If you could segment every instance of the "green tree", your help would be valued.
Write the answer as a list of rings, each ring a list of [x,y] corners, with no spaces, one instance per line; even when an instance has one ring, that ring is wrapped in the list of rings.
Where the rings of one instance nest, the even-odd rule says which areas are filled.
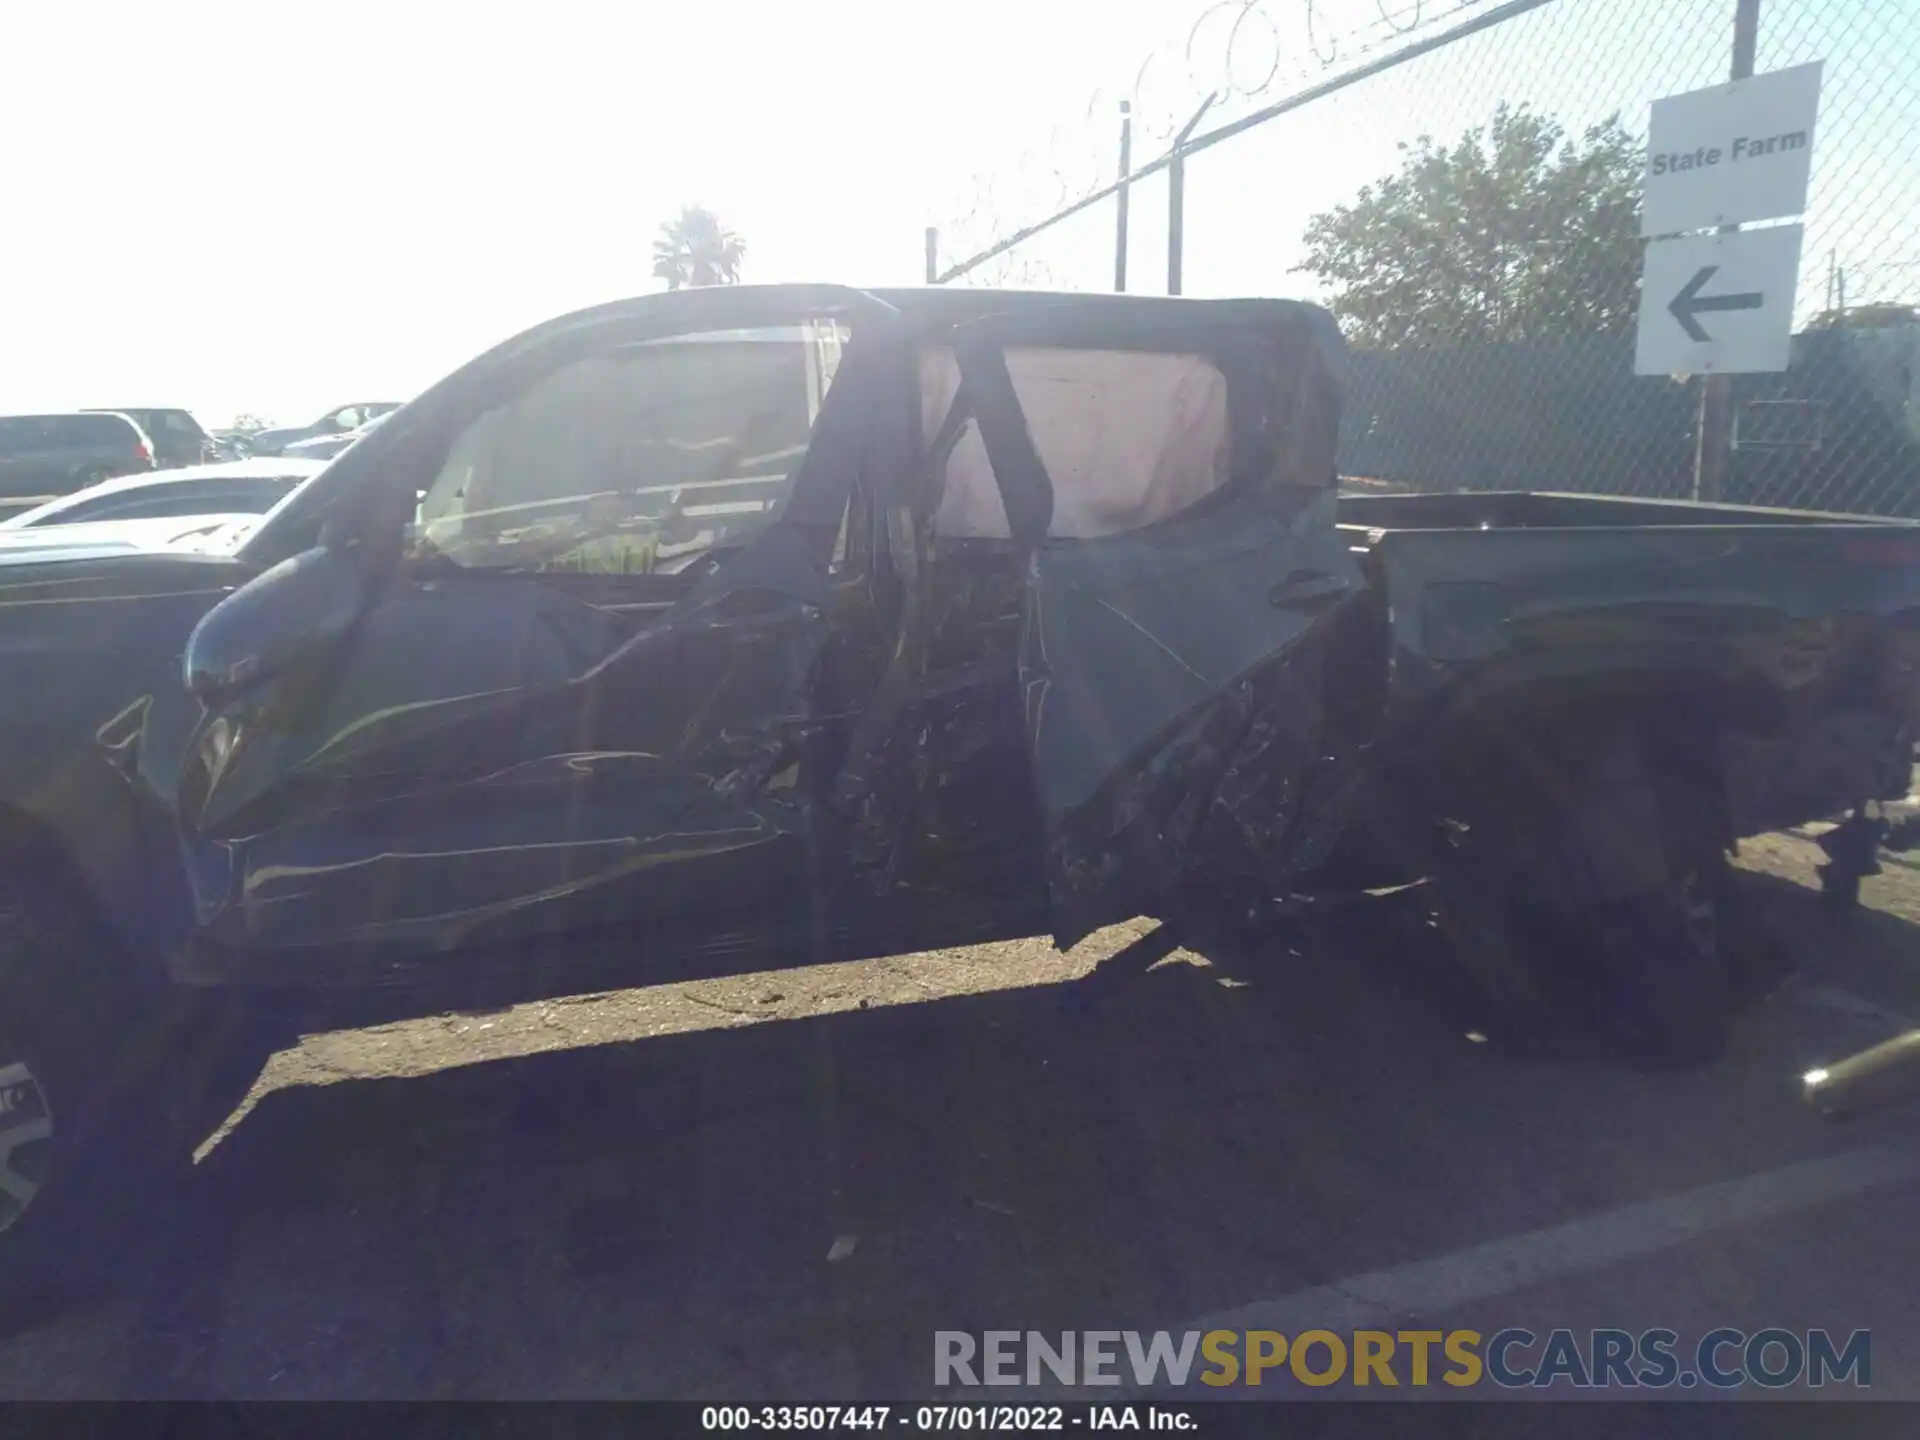
[[[1577,143],[1552,119],[1502,105],[1489,125],[1468,130],[1451,149],[1424,137],[1407,147],[1398,173],[1362,188],[1355,200],[1313,217],[1304,235],[1309,257],[1298,267],[1332,288],[1331,307],[1351,340],[1365,346],[1440,346],[1472,341],[1532,341],[1625,330],[1635,325],[1641,248],[1637,225],[1643,148],[1615,116],[1587,130]]]
[[[236,415],[228,428],[230,432],[251,434],[271,428],[271,422],[251,412],[243,412]]]
[[[653,276],[665,281],[670,290],[696,286],[736,284],[746,251],[745,241],[723,227],[714,213],[700,206],[687,206],[678,216],[662,225],[653,246]]]

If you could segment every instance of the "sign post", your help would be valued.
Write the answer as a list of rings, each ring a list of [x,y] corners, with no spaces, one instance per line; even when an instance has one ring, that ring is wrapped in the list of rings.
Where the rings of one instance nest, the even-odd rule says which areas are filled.
[[[1695,501],[1720,501],[1724,495],[1731,441],[1731,422],[1727,381],[1724,374],[1708,374],[1702,382],[1696,429],[1696,447],[1693,488]],[[1752,76],[1756,49],[1760,0],[1736,0],[1735,32],[1730,80],[1736,82]]]
[[[1823,62],[1753,76],[1761,0],[1736,0],[1730,83],[1655,101],[1651,109],[1641,233],[1648,238],[1643,269],[1635,366],[1636,374],[1701,375],[1692,494],[1697,501],[1722,499],[1731,436],[1727,374],[1787,370],[1803,229],[1796,225],[1741,232],[1741,223],[1795,216],[1805,210]]]

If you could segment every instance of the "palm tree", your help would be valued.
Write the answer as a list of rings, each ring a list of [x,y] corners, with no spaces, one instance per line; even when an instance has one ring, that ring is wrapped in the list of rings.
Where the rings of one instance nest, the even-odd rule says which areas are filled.
[[[653,276],[665,280],[671,291],[687,286],[737,284],[746,249],[744,240],[724,228],[712,212],[700,206],[688,206],[674,219],[662,225],[653,246]]]

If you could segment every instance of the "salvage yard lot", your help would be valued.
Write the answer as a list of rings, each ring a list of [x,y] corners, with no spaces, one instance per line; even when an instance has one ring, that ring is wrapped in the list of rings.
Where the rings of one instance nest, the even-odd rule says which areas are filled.
[[[1873,1394],[1920,1397],[1920,1300],[1912,1294],[1920,1109],[1841,1127],[1803,1112],[1794,1093],[1801,1069],[1885,1037],[1920,1009],[1920,870],[1891,863],[1850,917],[1823,913],[1809,887],[1817,854],[1802,838],[1769,837],[1745,847],[1750,895],[1801,959],[1801,973],[1744,1021],[1729,1059],[1702,1074],[1642,1076],[1612,1065],[1521,1065],[1468,1042],[1422,989],[1418,929],[1390,902],[1227,955],[1181,952],[1091,1011],[1072,1003],[1072,982],[1139,931],[1104,931],[1064,957],[1038,941],[644,990],[311,1038],[280,1057],[204,1160],[117,1296],[0,1338],[0,1394],[11,1396],[916,1398],[931,1395],[935,1329],[1166,1328],[1252,1304],[1298,1328],[1353,1276],[1389,1312],[1413,1263],[1490,1245],[1459,1264],[1448,1311],[1397,1318],[1476,1328],[1784,1326],[1873,1329]],[[1686,1223],[1635,1221],[1624,1207],[1670,1196]],[[1501,1243],[1564,1226],[1520,1266]]]

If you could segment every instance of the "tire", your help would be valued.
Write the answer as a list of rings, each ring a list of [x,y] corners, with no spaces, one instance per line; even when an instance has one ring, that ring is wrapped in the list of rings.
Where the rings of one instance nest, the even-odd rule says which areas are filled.
[[[184,1001],[158,974],[143,975],[94,918],[87,895],[58,873],[9,858],[0,885],[0,1162],[0,1318],[110,1284],[116,1264],[159,1205],[159,1192],[190,1163],[188,1096],[176,1081]]]
[[[1735,990],[1729,948],[1740,908],[1710,802],[1686,783],[1663,782],[1632,761],[1623,768],[1616,756],[1512,814],[1483,817],[1459,831],[1433,877],[1435,916],[1457,960],[1470,972],[1486,1001],[1494,1037],[1511,1049],[1562,1058],[1615,1056],[1658,1068],[1709,1063],[1724,1051]],[[1593,812],[1618,806],[1623,790],[1644,818],[1636,847],[1650,875],[1629,887],[1618,884],[1618,838],[1608,841]]]

